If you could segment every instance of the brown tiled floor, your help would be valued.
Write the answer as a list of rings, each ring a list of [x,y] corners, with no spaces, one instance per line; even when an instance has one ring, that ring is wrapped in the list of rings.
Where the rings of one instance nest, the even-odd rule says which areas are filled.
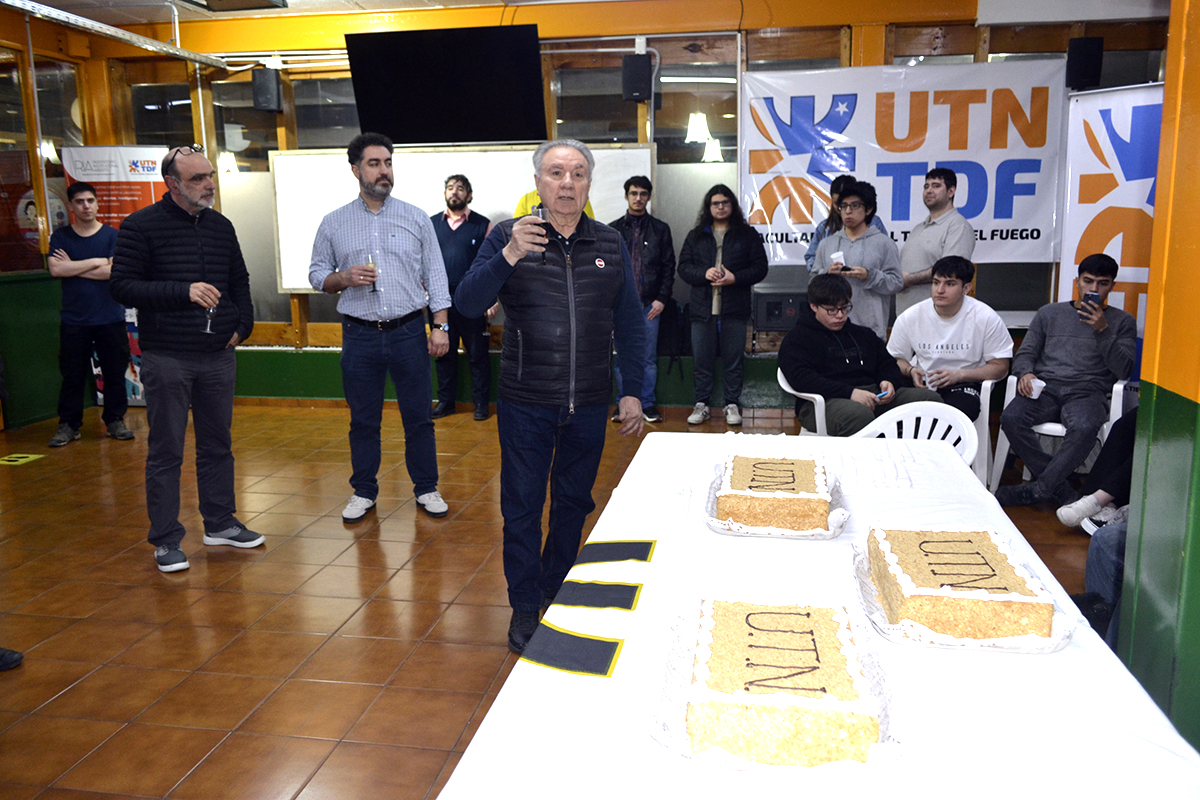
[[[25,665],[0,675],[0,799],[93,800],[138,797],[331,800],[433,798],[443,786],[515,661],[505,648],[508,614],[500,554],[499,455],[494,419],[479,424],[464,412],[437,421],[441,490],[451,504],[451,515],[436,521],[415,510],[403,461],[403,436],[394,406],[386,415],[379,509],[357,525],[343,525],[339,513],[348,496],[347,411],[238,405],[234,427],[240,518],[267,537],[266,547],[249,550],[207,548],[200,542],[194,474],[185,466],[182,491],[190,571],[168,575],[157,572],[147,543],[142,479],[146,430],[144,413],[132,409],[127,421],[139,437],[134,443],[103,439],[97,412],[89,412],[83,440],[55,451],[46,448],[55,420],[0,434],[0,455],[27,453],[44,456],[21,466],[0,466],[0,645],[26,652]],[[1011,517],[1070,592],[1081,591],[1087,536],[1062,528],[1047,509],[1017,509]],[[618,436],[612,426],[594,493],[601,509],[636,451],[637,443]],[[746,410],[744,431],[796,433],[799,428],[788,412]],[[684,431],[688,409],[671,408],[655,430]],[[724,422],[712,421],[690,430],[726,431]]]

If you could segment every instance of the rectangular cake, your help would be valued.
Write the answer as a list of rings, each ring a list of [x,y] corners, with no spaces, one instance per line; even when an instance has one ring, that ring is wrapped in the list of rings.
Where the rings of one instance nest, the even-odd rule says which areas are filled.
[[[829,523],[830,497],[827,474],[823,465],[814,459],[793,459],[734,456],[727,461],[716,501],[716,518],[751,527],[766,527],[797,531],[826,529]]]
[[[991,639],[1025,635],[1050,636],[1054,608],[1052,599],[1035,577],[1014,560],[1006,544],[990,531],[932,531],[886,530],[874,528],[867,539],[871,576],[891,624],[917,623],[936,633],[962,639]]]
[[[844,608],[758,605],[740,602],[703,601],[692,684],[686,714],[686,727],[692,751],[701,754],[714,747],[751,762],[775,765],[812,766],[839,760],[867,761],[868,746],[880,739],[880,701],[871,691],[863,672]]]

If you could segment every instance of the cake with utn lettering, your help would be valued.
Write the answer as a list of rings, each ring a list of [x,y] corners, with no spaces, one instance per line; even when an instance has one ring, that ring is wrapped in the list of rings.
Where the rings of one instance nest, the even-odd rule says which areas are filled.
[[[773,765],[812,766],[842,760],[866,761],[870,744],[880,741],[881,700],[874,694],[864,673],[845,608],[782,606],[708,600],[702,602],[698,640],[686,715],[686,729],[692,752],[699,754],[715,749],[748,762]]]
[[[991,531],[887,530],[874,527],[868,537],[868,554],[871,576],[890,624],[904,627],[918,625],[935,633],[962,639],[995,639],[1025,635],[1050,637],[1054,610],[1053,599],[1039,581],[1015,559],[1007,544]]]
[[[716,519],[752,528],[773,528],[796,531],[818,530],[828,528],[831,498],[827,470],[822,462],[815,458],[792,459],[735,455],[728,459],[716,497]]]

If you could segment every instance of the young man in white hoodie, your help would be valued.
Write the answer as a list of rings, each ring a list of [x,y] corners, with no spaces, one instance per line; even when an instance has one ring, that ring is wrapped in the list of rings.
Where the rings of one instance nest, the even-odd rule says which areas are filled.
[[[886,340],[891,296],[902,290],[904,283],[898,247],[890,238],[871,226],[877,207],[876,191],[870,183],[858,181],[843,191],[839,198],[839,209],[843,223],[842,229],[822,240],[810,271],[814,275],[826,273],[838,274],[848,278],[853,292],[851,322],[870,328],[880,339]]]

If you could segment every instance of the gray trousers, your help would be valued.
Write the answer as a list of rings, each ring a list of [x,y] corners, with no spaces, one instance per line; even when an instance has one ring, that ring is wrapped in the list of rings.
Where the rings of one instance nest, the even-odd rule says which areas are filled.
[[[1068,394],[1048,385],[1037,400],[1017,395],[1001,414],[1001,427],[1008,439],[1012,450],[1023,462],[1048,495],[1052,492],[1084,462],[1095,445],[1098,431],[1108,418],[1108,399],[1099,394]],[[1059,422],[1067,429],[1062,445],[1052,457],[1044,451],[1032,426],[1047,422]]]
[[[144,351],[142,355],[142,375],[149,427],[145,484],[150,527],[148,541],[155,546],[181,543],[187,530],[179,521],[181,468],[190,406],[196,442],[196,469],[199,506],[206,532],[222,531],[236,524],[235,509],[234,458],[231,449],[231,428],[237,356],[231,347],[215,353],[170,353]]]
[[[896,396],[889,404],[876,406],[874,411],[860,403],[844,398],[825,399],[827,433],[831,436],[850,436],[864,428],[876,417],[899,405],[921,401],[942,402],[941,396],[933,390],[910,387],[896,388]],[[797,415],[804,428],[810,431],[816,430],[816,418],[813,403],[804,402]],[[856,387],[875,394],[880,391],[878,384]]]

